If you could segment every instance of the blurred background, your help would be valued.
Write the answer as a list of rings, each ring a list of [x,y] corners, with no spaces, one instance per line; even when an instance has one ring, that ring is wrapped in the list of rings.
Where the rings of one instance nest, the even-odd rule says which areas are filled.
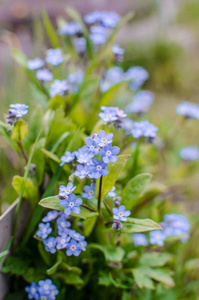
[[[152,91],[155,95],[155,101],[147,117],[149,121],[159,126],[162,137],[171,128],[176,119],[175,106],[184,100],[199,104],[199,61],[198,57],[199,49],[199,0],[125,0],[121,1],[109,0],[71,0],[67,1],[45,0],[19,0],[1,0],[0,5],[0,100],[1,106],[0,119],[3,120],[8,108],[9,104],[19,102],[34,105],[42,100],[28,83],[26,76],[21,67],[14,63],[10,55],[10,47],[15,47],[24,51],[29,59],[42,55],[48,46],[48,40],[42,23],[41,12],[42,5],[47,11],[56,29],[58,20],[67,19],[65,11],[66,6],[73,6],[83,15],[95,9],[113,10],[123,15],[130,10],[134,10],[135,14],[133,20],[120,31],[117,37],[117,42],[126,50],[122,67],[126,69],[134,65],[139,65],[147,69],[151,77],[143,87]],[[15,152],[7,144],[4,139],[0,137],[0,180],[1,208],[2,212],[16,199],[17,195],[10,185],[12,178],[15,174],[23,175],[22,162]],[[190,172],[183,177],[186,185],[186,198],[189,194],[189,201],[186,201],[185,210],[197,212],[199,208],[197,203],[199,191],[198,178],[197,174],[190,176]],[[174,153],[176,157],[180,148],[187,145],[194,145],[199,146],[197,124],[190,121],[183,131],[183,135],[178,136],[177,142],[174,146]],[[172,155],[167,158],[169,167],[167,177],[171,180],[179,176],[175,171],[176,165],[180,165],[180,159],[173,159]],[[177,202],[185,200],[184,194],[178,194]],[[159,182],[164,174],[159,173]],[[196,162],[194,168],[198,166]]]

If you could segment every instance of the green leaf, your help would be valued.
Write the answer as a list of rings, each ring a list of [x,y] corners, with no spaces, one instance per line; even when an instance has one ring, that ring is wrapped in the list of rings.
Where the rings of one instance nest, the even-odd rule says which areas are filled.
[[[169,261],[171,260],[171,255],[166,253],[163,253],[154,252],[150,253],[144,253],[141,257],[139,261],[139,264],[145,266],[155,267],[159,267],[164,265]]]
[[[109,245],[90,244],[89,244],[88,247],[94,249],[96,249],[100,251],[104,254],[106,260],[112,262],[121,262],[125,254],[125,252],[123,248]]]
[[[66,271],[62,272],[58,272],[52,276],[55,278],[58,278],[62,280],[65,284],[77,286],[77,287],[82,285],[84,282],[83,280],[79,275],[69,271]]]
[[[86,100],[89,96],[94,94],[97,87],[98,87],[99,83],[99,77],[95,77],[97,76],[93,77],[89,77],[85,78],[85,79],[81,85],[79,91],[79,97],[84,98]],[[87,104],[90,104],[90,100],[89,103]]]
[[[13,129],[12,135],[12,139],[16,141],[18,141],[23,140],[26,136],[28,132],[27,123],[23,120],[18,120],[15,125]]]
[[[13,240],[13,235],[9,240],[5,247],[4,248],[2,253],[1,251],[1,255],[4,251],[5,254],[5,251],[9,251],[9,249],[11,245]],[[5,256],[3,255],[4,256],[0,256],[0,267],[3,261]]]
[[[108,175],[104,176],[103,177],[102,186],[102,190],[101,197],[102,201],[103,201],[108,193],[113,187],[118,177],[123,170],[129,158],[129,155],[127,154],[123,155],[119,155],[118,158],[117,162],[114,163],[110,162],[107,167],[109,172]],[[96,182],[95,197],[98,198],[99,186],[99,178]]]
[[[125,205],[125,206],[127,210],[131,210],[134,204],[134,202],[144,190],[145,187],[153,176],[147,173],[142,173],[144,174],[140,174],[131,179],[127,184],[120,195],[122,199],[121,202],[121,204]]]
[[[91,218],[89,218],[83,221],[84,233],[84,234],[86,237],[90,235],[95,225],[97,218],[98,217],[94,217],[90,219]]]
[[[61,97],[63,96],[57,94],[56,96],[51,99],[50,98],[49,104],[49,108],[53,110],[55,110],[59,108],[61,106],[63,106],[64,109],[65,105],[65,102],[64,97]]]
[[[45,198],[40,201],[39,204],[40,205],[46,208],[54,209],[60,211],[64,211],[64,206],[63,208],[60,204],[60,200],[58,196],[53,196],[51,197]],[[81,210],[79,214],[75,214],[73,213],[70,215],[80,218],[85,219],[94,217],[98,215],[98,212],[92,212],[88,210],[83,207],[81,207]]]
[[[124,224],[123,222],[123,227],[121,228],[121,232],[124,233],[130,233],[141,232],[145,232],[160,229],[162,229],[160,225],[153,221],[149,219],[141,219],[131,218],[127,218],[127,220]]]
[[[4,273],[8,273],[8,272],[12,274],[22,275],[27,269],[30,263],[30,261],[24,257],[12,256],[7,258],[1,271]]]
[[[82,274],[82,270],[79,268],[75,266],[70,266],[67,264],[62,262],[60,266],[60,268],[65,270],[69,271],[78,275],[81,275]]]
[[[144,273],[142,269],[138,268],[134,269],[132,271],[135,281],[139,288],[143,288],[154,289],[154,285],[152,280]]]
[[[189,271],[198,270],[199,268],[199,258],[193,258],[195,259],[191,259],[185,262],[184,269],[185,271]]]
[[[50,41],[52,46],[52,47],[57,48],[59,48],[60,47],[59,42],[59,40],[55,31],[52,25],[47,13],[45,9],[43,7],[42,12],[42,14],[44,25]]]
[[[23,184],[24,186],[24,188],[23,197],[27,199],[34,208],[37,205],[38,201],[38,190],[28,178],[25,183],[24,185],[24,178],[20,176],[14,176],[13,178],[12,185],[19,195],[22,189]]]
[[[101,272],[100,273],[100,274],[98,278],[98,284],[101,285],[105,286],[109,286],[113,283],[112,282],[110,278],[109,272],[103,271]]]
[[[60,163],[61,162],[59,158],[53,153],[43,148],[41,149],[44,154],[54,161],[58,163]]]
[[[4,300],[14,300],[12,299],[17,300],[22,300],[26,299],[27,294],[26,293],[24,289],[20,290],[16,291],[18,292],[9,293],[9,294],[5,296]]]
[[[0,125],[0,134],[7,140],[11,147],[12,147],[17,150],[18,150],[20,149],[18,145],[11,137],[6,128],[2,125]]]
[[[48,266],[52,266],[54,260],[53,258],[53,254],[50,254],[52,253],[46,251],[43,242],[39,242],[38,245],[38,249],[41,256],[44,261]]]
[[[10,251],[7,250],[0,252],[0,259],[4,258],[9,252]]]
[[[12,57],[17,63],[26,68],[27,68],[27,64],[28,60],[24,53],[18,49],[16,48],[11,48],[10,52]]]
[[[33,281],[37,282],[42,279],[45,279],[46,275],[45,276],[45,271],[44,273],[42,269],[41,271],[41,268],[38,269],[31,267],[27,269],[26,272],[23,273],[23,276],[24,280],[30,283]]]

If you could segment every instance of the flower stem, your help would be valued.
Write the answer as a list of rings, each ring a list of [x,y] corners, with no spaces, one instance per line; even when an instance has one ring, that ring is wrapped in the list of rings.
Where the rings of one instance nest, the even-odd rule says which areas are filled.
[[[131,173],[131,178],[135,176],[137,171],[138,164],[139,154],[140,142],[138,139],[134,155],[134,159]]]
[[[26,154],[21,140],[20,139],[17,143],[21,151],[21,153],[26,162],[27,165],[28,162],[28,158]]]
[[[112,213],[110,208],[106,202],[104,200],[103,202],[109,214],[112,216]]]
[[[101,209],[101,196],[102,186],[102,182],[103,176],[101,176],[100,179],[99,187],[98,202],[98,207],[97,205],[98,209],[98,211],[100,215]]]
[[[79,206],[83,207],[88,210],[92,212],[97,212],[91,208],[87,206],[82,204],[82,205]]]

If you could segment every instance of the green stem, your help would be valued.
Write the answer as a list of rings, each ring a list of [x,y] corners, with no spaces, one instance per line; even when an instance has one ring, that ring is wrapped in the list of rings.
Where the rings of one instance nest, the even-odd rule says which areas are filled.
[[[101,176],[100,179],[99,187],[98,202],[98,206],[97,204],[99,214],[100,216],[101,210],[101,196],[102,186],[102,182],[103,176]]]
[[[20,139],[17,143],[20,149],[21,153],[24,158],[26,162],[27,165],[28,162],[28,158],[25,152],[25,149],[24,148],[21,140]]]
[[[37,142],[38,142],[40,136],[42,131],[40,131],[36,139],[33,147],[28,160],[27,165],[24,176],[24,178],[21,189],[19,196],[18,204],[17,204],[15,217],[13,233],[14,239],[14,243],[17,241],[15,241],[17,226],[19,213],[22,201],[24,191],[25,187],[26,180],[27,180],[31,163],[33,157]]]
[[[104,201],[102,202],[104,203],[106,210],[107,208],[108,213],[112,216],[113,215],[110,208],[106,202]]]

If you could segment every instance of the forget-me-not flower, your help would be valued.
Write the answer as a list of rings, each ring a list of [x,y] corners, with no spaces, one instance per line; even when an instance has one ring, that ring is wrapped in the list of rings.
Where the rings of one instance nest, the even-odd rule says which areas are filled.
[[[86,185],[85,185],[83,189],[85,191],[82,193],[82,197],[89,199],[90,199],[94,197],[95,189],[95,184],[93,183],[92,182],[90,186]]]
[[[67,92],[69,91],[69,86],[66,80],[60,80],[56,79],[51,85],[49,93],[50,93],[51,98],[55,97],[56,95],[60,95],[62,96]]]
[[[92,165],[88,165],[90,166],[88,167],[89,171],[95,179],[100,178],[103,174],[105,177],[108,173],[107,164],[103,162],[99,161],[99,159],[95,158],[93,159],[92,160]]]
[[[42,223],[39,224],[39,230],[37,232],[37,236],[42,238],[43,239],[44,239],[51,233],[52,229],[50,226],[50,224],[48,221],[46,224]]]
[[[81,33],[82,29],[82,28],[81,24],[78,23],[74,21],[67,23],[62,26],[58,31],[59,35],[67,35],[71,36]]]
[[[113,146],[110,144],[109,144],[104,147],[105,148],[100,149],[99,154],[99,155],[103,157],[102,158],[103,162],[107,164],[111,161],[112,162],[116,162],[118,158],[117,159],[117,155],[120,151],[119,147],[115,146]]]
[[[74,173],[75,175],[81,179],[85,178],[89,173],[88,166],[86,165],[82,166],[84,165],[79,165],[78,164],[77,169]]]
[[[62,199],[68,199],[68,195],[70,194],[75,190],[76,186],[72,186],[74,185],[70,182],[66,185],[68,186],[61,185],[59,188],[59,198]]]
[[[36,58],[32,60],[28,60],[28,62],[27,66],[29,70],[36,70],[42,67],[43,67],[45,62],[40,58]]]
[[[28,105],[22,104],[16,103],[18,104],[12,104],[10,105],[9,114],[11,114],[12,117],[16,117],[18,118],[23,116],[27,114],[28,112],[28,108],[30,107],[26,106]]]
[[[66,200],[61,200],[60,203],[61,206],[65,207],[64,213],[67,215],[70,215],[73,211],[75,214],[79,214],[80,212],[81,211],[79,206],[82,204],[82,199],[79,198],[75,198],[77,197],[73,194],[70,194]]]
[[[63,156],[62,155],[60,159],[61,161],[60,166],[62,166],[66,163],[69,163],[73,161],[75,157],[75,152],[72,152],[72,153],[68,151],[67,150]]]
[[[36,73],[36,78],[41,81],[47,82],[53,80],[53,76],[52,72],[51,72],[47,69],[40,69],[42,70],[38,70]]]
[[[84,149],[90,158],[91,158],[98,154],[99,151],[96,141],[89,137],[87,137],[86,140],[86,144],[87,145],[83,146],[83,151]]]
[[[57,252],[56,251],[56,239],[54,237],[51,237],[44,239],[43,242],[45,246],[46,251],[53,253]]]
[[[72,255],[77,256],[81,253],[81,249],[79,244],[76,240],[72,239],[71,240],[69,243],[68,242],[66,254],[69,256],[71,256]]]
[[[131,214],[131,212],[127,210],[126,209],[124,205],[122,205],[118,208],[113,208],[113,218],[116,220],[127,221],[127,217]]]
[[[154,96],[152,92],[145,90],[144,90],[136,93],[132,98],[133,101],[125,107],[125,111],[128,113],[136,113],[141,114],[147,112],[149,108],[153,102],[154,100]]]
[[[41,220],[44,222],[49,222],[55,219],[55,217],[56,219],[58,215],[58,211],[56,210],[51,210],[53,211],[49,211],[46,216]]]
[[[99,147],[103,147],[107,145],[112,143],[113,134],[111,133],[106,134],[104,130],[99,130],[99,132],[94,137],[95,142],[97,143]]]
[[[179,152],[180,157],[184,160],[187,161],[195,161],[199,159],[199,148],[195,146],[188,146],[181,148]]]
[[[64,61],[64,59],[61,49],[57,48],[58,49],[48,49],[46,52],[46,57],[45,59],[47,63],[52,65],[55,66],[56,66],[60,64]]]
[[[149,240],[150,244],[158,245],[159,246],[163,246],[164,244],[164,242],[166,238],[165,234],[163,230],[156,230],[149,232]]]
[[[194,118],[198,120],[199,120],[199,106],[196,104],[185,101],[181,103],[176,107],[176,111],[178,115],[181,115],[187,118]]]
[[[137,246],[146,246],[148,245],[148,241],[146,235],[143,233],[134,233],[133,236],[134,245]]]
[[[39,299],[38,285],[33,281],[30,286],[25,287],[25,290],[28,294],[28,298],[31,299],[37,299],[35,300]]]

